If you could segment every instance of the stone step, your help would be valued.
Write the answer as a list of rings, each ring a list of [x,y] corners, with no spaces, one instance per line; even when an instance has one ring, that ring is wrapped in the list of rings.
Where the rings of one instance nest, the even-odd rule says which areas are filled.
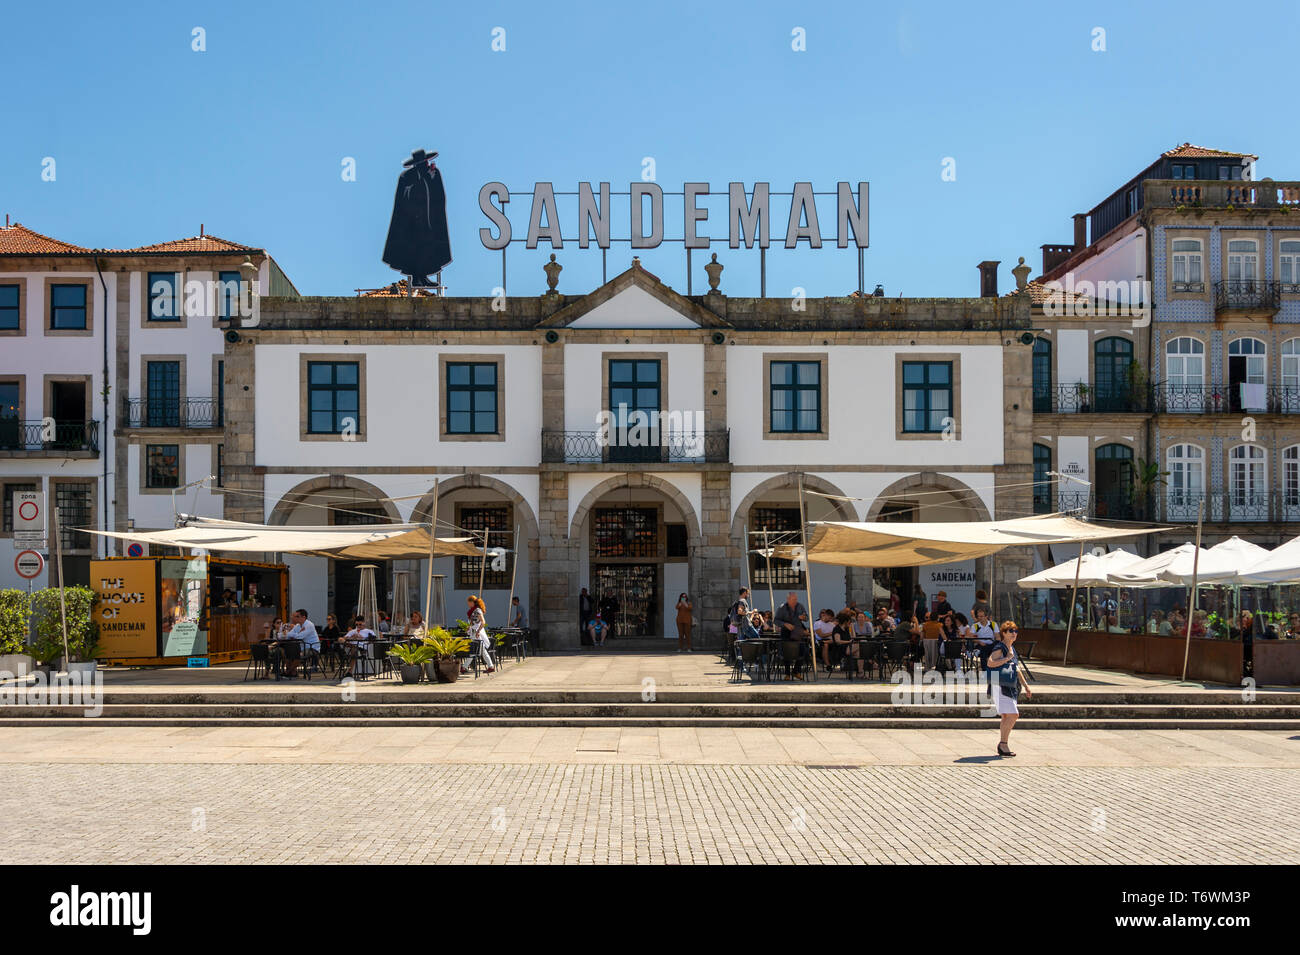
[[[990,731],[997,726],[995,719],[975,717],[848,717],[842,718],[775,716],[758,718],[722,716],[655,717],[651,716],[624,717],[576,716],[545,717],[523,716],[465,716],[409,717],[396,716],[304,717],[276,716],[248,717],[216,716],[171,718],[102,716],[93,720],[93,725],[119,727],[156,727],[160,725],[183,727],[586,727],[598,728],[625,727],[663,728],[676,727],[723,727],[874,729],[968,729]],[[1291,719],[1063,718],[1048,717],[1023,720],[1016,729],[1241,730],[1300,731],[1300,718]],[[4,719],[0,726],[84,726],[91,722],[84,717],[49,716]]]

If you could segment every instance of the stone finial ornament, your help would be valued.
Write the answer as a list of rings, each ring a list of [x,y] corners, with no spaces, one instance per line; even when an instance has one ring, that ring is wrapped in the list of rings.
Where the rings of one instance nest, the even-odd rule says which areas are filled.
[[[548,294],[556,293],[558,284],[559,274],[562,270],[563,266],[556,261],[556,255],[552,253],[548,262],[543,266],[546,277],[548,289]]]
[[[1030,267],[1025,264],[1025,258],[1021,256],[1018,261],[1018,265],[1011,270],[1015,278],[1017,290],[1022,290],[1026,288],[1028,277],[1032,270]]]
[[[705,270],[707,274],[710,289],[710,293],[717,293],[719,290],[720,277],[724,267],[722,264],[717,262],[717,254],[713,253],[710,262],[705,265]]]

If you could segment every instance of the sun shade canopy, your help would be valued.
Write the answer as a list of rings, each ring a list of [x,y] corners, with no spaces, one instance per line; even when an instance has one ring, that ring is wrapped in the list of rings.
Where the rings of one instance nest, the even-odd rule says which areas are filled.
[[[1114,584],[1112,574],[1144,560],[1139,555],[1123,550],[1116,550],[1104,555],[1085,554],[1078,569],[1077,584],[1081,587],[1106,586]],[[1025,589],[1046,588],[1072,588],[1076,582],[1076,564],[1080,563],[1078,557],[1020,579],[1017,586]]]
[[[88,530],[84,532],[112,538],[162,546],[232,553],[281,553],[353,559],[404,559],[428,557],[430,552],[430,530],[426,524],[381,524],[346,526],[274,526],[227,521],[209,518],[186,518],[182,526],[166,530],[143,532],[109,532]],[[434,556],[482,556],[483,550],[470,537],[438,538],[434,546]]]
[[[1161,527],[1117,527],[1100,525],[1057,514],[983,522],[904,523],[900,522],[813,522],[808,542],[808,559],[815,563],[865,567],[910,567],[958,561],[991,555],[1008,547],[1105,541],[1140,536],[1168,529]],[[802,554],[802,546],[785,545],[774,548],[776,554],[785,558],[799,558]]]
[[[1279,545],[1265,556],[1243,568],[1238,578],[1238,583],[1249,586],[1258,586],[1276,584],[1291,584],[1300,583],[1300,536]]]

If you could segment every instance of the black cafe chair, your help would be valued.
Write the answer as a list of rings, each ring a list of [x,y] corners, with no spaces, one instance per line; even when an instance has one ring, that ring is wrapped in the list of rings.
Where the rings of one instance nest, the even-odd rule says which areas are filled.
[[[244,678],[246,682],[251,669],[254,681],[269,674],[269,651],[266,644],[258,643],[252,643],[249,648],[250,652],[249,659]]]

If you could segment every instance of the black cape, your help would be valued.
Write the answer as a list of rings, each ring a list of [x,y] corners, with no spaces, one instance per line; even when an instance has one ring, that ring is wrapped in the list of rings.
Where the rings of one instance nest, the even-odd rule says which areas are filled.
[[[440,270],[452,261],[446,213],[446,199],[440,171],[424,162],[418,162],[399,177],[383,258],[384,263],[406,275],[413,276],[413,284],[428,284],[428,276]]]

